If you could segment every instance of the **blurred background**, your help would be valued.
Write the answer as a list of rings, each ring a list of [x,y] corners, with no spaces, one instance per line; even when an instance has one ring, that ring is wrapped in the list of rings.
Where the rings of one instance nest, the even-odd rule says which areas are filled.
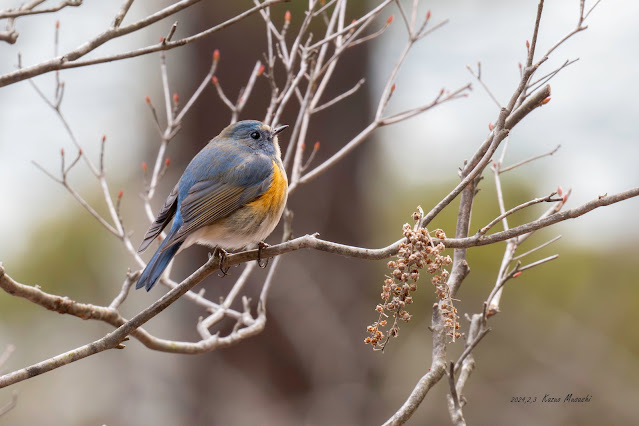
[[[284,256],[269,297],[268,321],[265,332],[232,348],[196,356],[156,353],[131,340],[122,351],[108,351],[0,391],[0,407],[18,391],[18,406],[0,420],[7,425],[174,424],[364,425],[381,423],[396,411],[430,365],[431,337],[428,328],[434,295],[425,279],[416,295],[412,319],[382,354],[363,344],[366,326],[374,321],[386,262],[370,262],[311,251],[300,251]],[[500,313],[489,321],[493,330],[475,350],[476,368],[465,389],[465,418],[473,424],[591,424],[636,424],[639,392],[638,280],[639,229],[634,224],[639,200],[628,200],[539,232],[522,247],[522,252],[561,234],[562,240],[529,257],[530,262],[559,252],[559,259],[527,272],[506,286]],[[639,185],[639,137],[636,76],[639,72],[637,3],[602,2],[588,20],[589,29],[575,36],[553,54],[539,75],[552,71],[567,59],[581,58],[551,81],[552,101],[526,118],[511,134],[506,165],[563,146],[556,154],[502,175],[507,208],[562,187],[573,190],[567,208]],[[59,149],[76,152],[59,120],[26,81],[0,89],[0,260],[13,279],[84,302],[107,305],[119,290],[127,269],[136,266],[121,244],[80,207],[65,190],[33,166],[33,160],[55,173],[59,168]],[[365,247],[382,247],[396,240],[418,204],[428,210],[458,182],[456,171],[484,139],[499,110],[475,81],[469,98],[448,103],[410,121],[382,129],[331,170],[298,191],[290,198],[295,235],[318,232],[327,240]],[[122,215],[136,245],[148,227],[139,195],[144,189],[141,162],[153,163],[160,140],[144,98],[148,95],[160,111],[163,101],[158,53],[134,59],[61,72],[66,85],[62,110],[87,153],[97,159],[102,136],[107,134],[106,165],[112,195],[123,189]],[[506,103],[519,79],[518,62],[525,61],[525,41],[531,37],[537,3],[500,0],[448,2],[422,1],[420,16],[431,10],[433,23],[448,18],[451,22],[415,46],[398,77],[390,113],[430,102],[442,87],[452,90],[474,80],[465,67],[482,62],[482,78],[501,102]],[[357,94],[316,116],[309,134],[322,144],[315,165],[332,155],[371,121],[380,92],[407,38],[395,5],[380,17],[380,26],[392,12],[396,19],[384,36],[345,55],[325,98],[344,92],[364,76],[367,83]],[[0,352],[10,343],[17,347],[2,372],[14,371],[99,338],[113,329],[105,324],[55,314],[0,292]],[[227,94],[235,97],[266,47],[263,22],[257,14],[204,40],[167,53],[171,90],[186,101],[209,69],[213,49],[222,52],[217,75]],[[20,36],[16,45],[0,44],[0,74],[15,69],[19,51],[26,66],[52,57],[55,22],[60,20],[60,52],[72,49],[107,28],[120,4],[89,2],[57,13],[18,19],[15,24]],[[169,145],[170,168],[159,186],[153,209],[158,209],[191,157],[228,123],[230,114],[210,86],[189,114],[179,135]],[[494,284],[505,244],[469,250],[470,273],[457,296],[459,312],[476,313]],[[252,6],[252,1],[201,3],[178,15],[177,38],[203,30]],[[169,339],[198,340],[194,325],[202,312],[188,301],[179,301],[145,326],[152,333]],[[544,52],[577,24],[579,1],[547,3],[540,30],[539,51]],[[431,392],[408,424],[448,424],[447,384],[442,382]],[[99,48],[91,58],[155,43],[177,18],[171,18]],[[492,176],[485,173],[475,204],[472,231],[499,215]],[[98,185],[82,163],[70,173],[70,183],[101,212],[107,213]],[[193,247],[176,258],[173,278],[184,278],[206,260],[207,249]],[[514,396],[567,396],[592,396],[589,404],[511,404]],[[268,81],[260,79],[242,118],[263,118],[268,94]],[[163,287],[150,292],[132,292],[121,310],[129,318],[160,297]],[[241,270],[233,269],[230,277],[209,276],[202,285],[212,300],[226,293]],[[306,3],[298,1],[271,9],[278,26],[288,8],[292,13],[292,30],[299,25]],[[124,24],[140,19],[172,2],[135,2]],[[458,203],[453,203],[432,224],[453,235]],[[511,226],[533,219],[546,207],[537,206],[510,218]],[[377,2],[352,1],[347,14],[357,18]],[[255,300],[267,271],[256,271],[248,290]],[[54,75],[34,78],[47,95],[53,96]],[[464,345],[460,342],[448,347],[451,360],[457,358]],[[282,121],[292,123],[297,113],[290,107]],[[2,0],[0,10],[19,5],[18,1]],[[268,242],[279,241],[279,227]]]

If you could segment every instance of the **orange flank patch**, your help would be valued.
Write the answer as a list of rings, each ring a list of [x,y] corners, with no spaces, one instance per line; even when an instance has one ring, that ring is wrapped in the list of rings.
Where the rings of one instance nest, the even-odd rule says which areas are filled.
[[[273,161],[273,172],[272,183],[264,194],[254,201],[248,204],[249,207],[260,211],[265,214],[270,211],[275,212],[279,211],[286,199],[288,185],[286,176],[284,175],[275,161]]]

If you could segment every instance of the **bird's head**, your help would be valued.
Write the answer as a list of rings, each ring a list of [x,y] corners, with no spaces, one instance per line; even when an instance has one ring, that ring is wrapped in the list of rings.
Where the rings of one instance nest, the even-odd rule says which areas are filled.
[[[276,155],[279,159],[280,155],[280,150],[277,135],[282,131],[288,127],[288,125],[284,125],[272,128],[264,123],[256,120],[240,121],[230,125],[220,133],[219,138],[225,140],[231,140],[242,144],[249,147],[254,150],[263,152],[269,155]]]

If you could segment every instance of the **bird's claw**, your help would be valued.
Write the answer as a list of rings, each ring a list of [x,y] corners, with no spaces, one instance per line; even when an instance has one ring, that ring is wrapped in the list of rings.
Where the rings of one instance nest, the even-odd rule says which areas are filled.
[[[225,268],[223,266],[225,260],[228,254],[228,252],[223,249],[219,247],[216,248],[217,253],[219,256],[219,268],[221,273],[220,277],[223,277],[227,275],[230,268],[230,266]]]
[[[258,255],[257,259],[258,265],[261,268],[265,268],[268,264],[269,258],[266,258],[266,260],[264,264],[262,264],[262,259],[261,255],[262,249],[269,247],[270,246],[266,243],[261,241],[258,244]]]

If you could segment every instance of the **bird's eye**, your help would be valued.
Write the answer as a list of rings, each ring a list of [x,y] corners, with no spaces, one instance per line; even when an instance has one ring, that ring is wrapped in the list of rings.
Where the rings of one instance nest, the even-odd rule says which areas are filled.
[[[250,137],[256,140],[260,138],[260,133],[256,131],[254,131],[250,133]]]

